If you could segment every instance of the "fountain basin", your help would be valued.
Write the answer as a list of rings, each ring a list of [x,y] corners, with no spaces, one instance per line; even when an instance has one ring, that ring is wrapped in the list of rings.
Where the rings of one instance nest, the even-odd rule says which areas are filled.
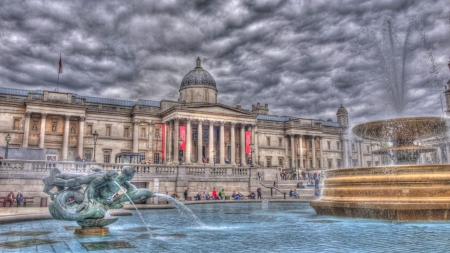
[[[330,170],[325,172],[324,188],[321,199],[310,203],[319,215],[331,215],[352,217],[386,219],[391,220],[450,220],[450,166],[446,165],[400,165],[394,166],[374,167]]]

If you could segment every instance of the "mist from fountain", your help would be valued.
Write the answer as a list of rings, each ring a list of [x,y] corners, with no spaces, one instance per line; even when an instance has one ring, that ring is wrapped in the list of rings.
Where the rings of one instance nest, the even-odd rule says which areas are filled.
[[[377,97],[378,101],[385,100],[386,103],[379,103],[378,106],[384,106],[388,117],[401,117],[405,116],[407,105],[411,102],[410,86],[419,85],[420,92],[430,92],[437,95],[437,91],[442,91],[441,81],[438,77],[438,72],[434,64],[435,60],[425,34],[418,21],[412,20],[407,27],[403,41],[398,34],[397,29],[393,20],[389,18],[385,18],[381,28],[381,37],[375,32],[367,28],[363,29],[357,37],[354,51],[355,57],[352,71],[356,84],[365,83],[377,85],[382,83],[385,88],[386,96]],[[429,87],[422,87],[421,83],[426,82]],[[442,106],[442,96],[440,96],[440,101]],[[374,96],[371,92],[368,96]],[[356,92],[358,87],[354,87]],[[360,63],[358,59],[362,59]]]

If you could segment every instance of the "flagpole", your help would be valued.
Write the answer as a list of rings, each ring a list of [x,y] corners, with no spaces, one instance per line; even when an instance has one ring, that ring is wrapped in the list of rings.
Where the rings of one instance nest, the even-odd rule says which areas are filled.
[[[58,67],[58,72],[57,85],[56,92],[60,91],[59,90],[58,87],[59,89],[59,80],[60,70],[61,66]],[[61,61],[61,52],[60,54],[60,63]]]

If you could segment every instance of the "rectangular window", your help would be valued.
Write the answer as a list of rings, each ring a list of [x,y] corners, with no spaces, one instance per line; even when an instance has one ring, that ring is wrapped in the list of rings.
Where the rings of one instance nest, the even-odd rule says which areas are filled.
[[[146,159],[145,152],[139,152],[140,162],[143,161],[147,160]]]
[[[125,127],[124,130],[124,136],[122,137],[127,138],[129,137],[129,127]]]
[[[312,140],[309,140],[309,145],[308,149],[312,149]]]
[[[328,168],[331,169],[332,167],[332,159],[328,159]]]
[[[367,145],[367,153],[370,153],[370,147],[371,146]]]
[[[270,146],[270,137],[267,137],[267,140],[266,145],[269,146]]]
[[[310,158],[309,163],[310,164],[309,168],[313,168],[313,160],[311,159]]]
[[[342,161],[341,160],[337,160],[337,166],[338,168],[342,168]]]
[[[20,119],[14,119],[14,128],[12,129],[16,130],[19,130],[20,128]]]
[[[92,150],[88,149],[86,149],[84,153],[84,158],[85,158],[87,162],[91,161],[92,155]]]
[[[352,143],[352,151],[356,150],[355,149],[355,145],[356,144]]]
[[[379,166],[379,161],[376,161],[375,164],[375,166]]]
[[[111,136],[111,126],[106,126],[106,136]]]
[[[327,141],[328,149],[331,149],[331,141]]]
[[[92,124],[88,124],[87,126],[86,133],[88,135],[92,135],[93,131],[92,133],[92,127],[93,129]]]
[[[159,153],[154,153],[154,162],[153,160],[154,164],[159,164]]]
[[[283,159],[281,158],[279,158],[279,166],[281,166],[282,168],[283,164]]]
[[[272,165],[272,160],[271,162],[272,158],[270,157],[268,157],[266,158],[267,162],[267,167],[271,167]]]
[[[283,139],[279,138],[279,147],[282,147],[282,140]]]
[[[292,159],[289,160],[290,168],[293,168],[292,163]]]
[[[367,161],[367,166],[370,167],[372,166],[372,162],[371,161]]]
[[[146,128],[141,128],[140,138],[141,136],[141,138],[145,138],[146,136]]]
[[[107,150],[106,149],[103,153],[103,162],[106,163],[110,163],[110,161],[111,151]]]
[[[337,142],[337,150],[340,150],[340,142]],[[339,166],[339,168],[340,168],[340,167]]]

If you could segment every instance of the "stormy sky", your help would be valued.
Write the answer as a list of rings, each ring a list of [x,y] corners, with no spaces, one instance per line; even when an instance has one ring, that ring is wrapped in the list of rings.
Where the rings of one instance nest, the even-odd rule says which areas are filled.
[[[342,103],[349,112],[352,124],[399,115],[442,115],[443,89],[450,76],[450,71],[447,66],[450,54],[450,29],[448,0],[407,1],[403,0],[381,0],[371,1],[349,0],[322,1],[318,0],[290,1],[277,0],[255,1],[166,0],[162,1],[2,1],[0,11],[0,86],[5,87],[32,90],[54,90],[56,86],[59,55],[62,54],[63,72],[60,76],[60,91],[90,96],[130,100],[144,99],[157,100],[177,100],[179,87],[185,74],[194,68],[196,57],[202,58],[202,67],[214,76],[219,91],[218,102],[232,106],[240,104],[247,110],[255,103],[269,104],[270,114],[276,115],[318,119],[336,119],[336,111]]]

